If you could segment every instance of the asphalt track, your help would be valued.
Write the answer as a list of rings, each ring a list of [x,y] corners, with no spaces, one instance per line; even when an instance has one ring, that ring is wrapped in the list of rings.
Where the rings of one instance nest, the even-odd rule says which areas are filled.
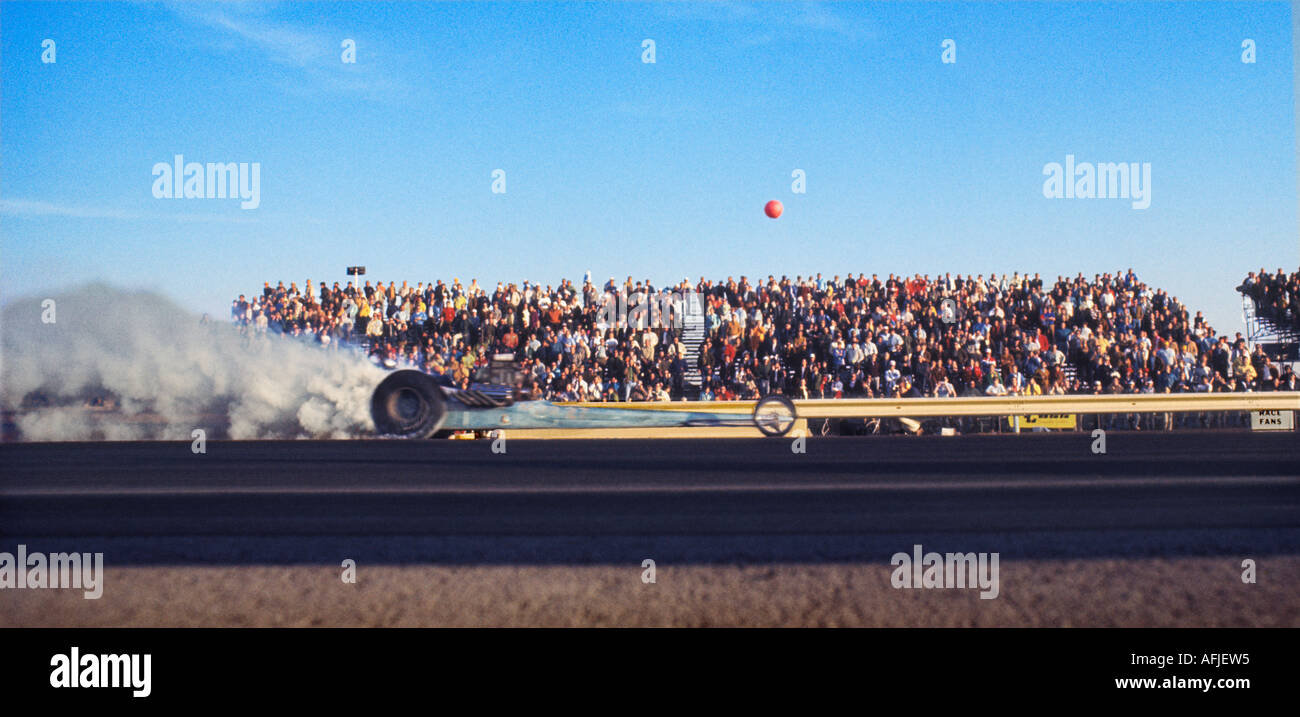
[[[1238,432],[1109,433],[1105,454],[1094,454],[1088,433],[932,437],[812,438],[796,453],[790,439],[539,441],[512,440],[497,454],[489,441],[391,441],[208,442],[206,454],[192,454],[189,442],[6,444],[0,448],[0,536],[606,535],[855,534],[943,531],[1141,530],[1300,527],[1300,440],[1297,435]]]
[[[194,455],[188,442],[0,444],[0,550],[103,551],[106,567],[104,598],[86,601],[76,590],[0,590],[0,626],[660,626],[1300,626],[1300,464],[1296,434],[1233,432],[1110,433],[1105,454],[1094,454],[1088,433],[923,437],[809,438],[797,454],[790,439],[538,441],[510,439],[501,454],[487,441],[371,441],[208,442],[206,454]],[[901,590],[891,586],[891,556],[920,544],[927,550],[1001,554],[1000,594],[986,601],[973,590]],[[356,561],[357,583],[339,580],[342,560]],[[645,583],[643,560],[657,561],[657,582]],[[1258,566],[1258,581],[1243,581],[1244,559]]]

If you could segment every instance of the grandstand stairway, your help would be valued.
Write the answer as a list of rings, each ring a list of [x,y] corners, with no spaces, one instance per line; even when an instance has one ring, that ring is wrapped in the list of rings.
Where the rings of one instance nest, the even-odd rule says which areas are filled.
[[[683,380],[686,396],[690,398],[697,398],[702,387],[702,379],[698,366],[700,351],[706,335],[704,305],[699,292],[690,292],[687,296],[681,338],[684,347],[687,366]]]
[[[1300,333],[1294,329],[1259,314],[1256,305],[1249,295],[1243,295],[1243,315],[1248,331],[1248,341],[1252,344],[1259,342],[1300,344]]]
[[[1265,354],[1275,361],[1290,362],[1300,361],[1300,331],[1276,320],[1260,315],[1253,299],[1243,292],[1243,316],[1247,329],[1247,340],[1252,347],[1262,346]]]

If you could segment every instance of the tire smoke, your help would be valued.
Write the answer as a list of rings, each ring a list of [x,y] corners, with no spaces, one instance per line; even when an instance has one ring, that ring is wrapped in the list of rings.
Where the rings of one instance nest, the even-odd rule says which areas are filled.
[[[291,438],[347,438],[373,434],[369,412],[370,394],[386,373],[358,353],[273,334],[247,336],[221,318],[205,321],[158,294],[92,284],[53,297],[54,319],[50,324],[44,296],[15,300],[5,307],[0,329],[0,402],[20,441],[190,439],[193,429],[204,429],[208,438],[254,439]]]

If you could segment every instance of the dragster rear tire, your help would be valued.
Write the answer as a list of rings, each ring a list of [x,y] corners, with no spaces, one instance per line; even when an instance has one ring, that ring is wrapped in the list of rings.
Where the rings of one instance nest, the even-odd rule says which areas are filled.
[[[797,420],[797,412],[792,400],[780,394],[770,394],[763,397],[756,403],[753,414],[754,425],[767,437],[781,437],[790,432]],[[770,419],[774,416],[780,417],[774,420],[765,420],[765,416]],[[788,420],[784,420],[784,415],[788,415]]]
[[[445,419],[447,410],[442,390],[431,377],[419,371],[405,369],[392,372],[381,382],[372,395],[371,414],[378,434],[420,439],[427,438],[438,431]]]

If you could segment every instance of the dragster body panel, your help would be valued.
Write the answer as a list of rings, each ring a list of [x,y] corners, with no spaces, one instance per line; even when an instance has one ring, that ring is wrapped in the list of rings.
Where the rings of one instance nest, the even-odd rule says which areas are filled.
[[[753,426],[752,416],[745,414],[729,414],[695,411],[661,410],[636,410],[558,405],[549,401],[538,400],[518,402],[511,405],[493,408],[472,408],[464,407],[453,398],[448,401],[446,418],[440,427],[444,430],[472,430],[550,428],[638,428],[700,426]]]

